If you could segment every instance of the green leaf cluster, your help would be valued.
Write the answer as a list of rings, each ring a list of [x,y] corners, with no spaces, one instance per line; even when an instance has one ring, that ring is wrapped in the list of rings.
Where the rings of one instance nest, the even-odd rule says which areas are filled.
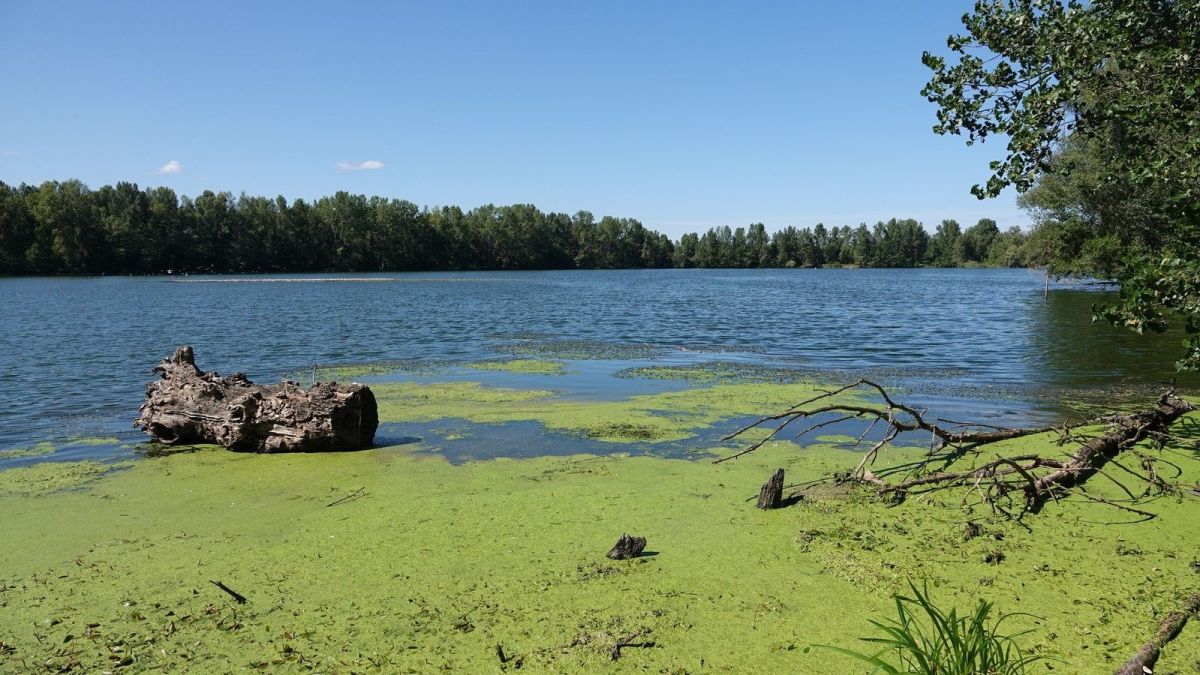
[[[1179,209],[1200,197],[1200,54],[1200,3],[1195,0],[1097,0],[1086,5],[1076,0],[979,0],[963,21],[966,33],[948,37],[949,58],[926,52],[921,59],[933,72],[921,94],[939,107],[935,133],[964,135],[969,145],[998,135],[1007,139],[1007,155],[990,163],[991,177],[972,189],[978,197],[993,197],[1010,185],[1024,192],[1046,171],[1061,139],[1074,134],[1102,139],[1114,148],[1110,171],[1124,173],[1131,179],[1165,184]]]
[[[1176,364],[1179,370],[1200,370],[1200,259],[1165,258],[1153,264],[1133,266],[1129,274],[1123,278],[1121,290],[1121,304],[1099,307],[1095,318],[1133,329],[1140,333],[1145,331],[1162,332],[1166,330],[1173,315],[1182,317],[1187,337],[1184,342],[1185,354]]]

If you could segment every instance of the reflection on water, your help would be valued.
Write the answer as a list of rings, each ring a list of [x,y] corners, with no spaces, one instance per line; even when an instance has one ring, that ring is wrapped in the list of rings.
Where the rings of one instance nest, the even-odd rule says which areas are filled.
[[[141,401],[150,368],[180,344],[193,344],[201,367],[226,373],[244,370],[253,380],[275,381],[285,373],[310,370],[312,366],[394,361],[457,363],[511,354],[571,357],[573,374],[559,377],[448,369],[443,376],[517,386],[519,382],[578,398],[611,398],[689,386],[687,382],[616,378],[616,370],[655,364],[724,361],[787,366],[836,380],[866,373],[909,388],[912,397],[982,417],[1012,419],[1058,413],[1053,401],[1071,397],[1075,388],[1150,383],[1172,377],[1181,336],[1141,336],[1090,322],[1090,306],[1103,295],[1080,290],[1053,290],[1043,300],[1041,277],[1024,270],[650,270],[636,271],[402,274],[389,276],[422,283],[259,283],[181,284],[158,278],[0,279],[0,450],[33,446],[42,440],[114,435],[124,444],[141,438],[128,427]]]
[[[1184,334],[1179,326],[1165,334],[1149,333],[1142,335],[1101,322],[1091,323],[1092,307],[1115,301],[1116,293],[1073,290],[1056,290],[1049,293],[1045,302],[1031,305],[1031,335],[1033,343],[1028,371],[1041,384],[1059,387],[1113,385],[1124,383],[1145,384],[1177,380],[1182,387],[1195,388],[1200,382],[1196,373],[1177,373],[1173,363],[1183,356]]]

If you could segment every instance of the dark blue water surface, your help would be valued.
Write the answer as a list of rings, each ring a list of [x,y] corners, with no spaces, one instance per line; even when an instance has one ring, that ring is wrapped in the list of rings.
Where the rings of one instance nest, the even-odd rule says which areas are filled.
[[[650,270],[367,275],[377,282],[317,282],[299,275],[293,283],[263,283],[255,277],[0,279],[0,450],[83,436],[128,435],[153,365],[180,344],[194,345],[200,367],[225,373],[241,370],[255,380],[274,381],[286,373],[319,365],[400,360],[464,361],[500,357],[513,349],[535,352],[545,345],[613,345],[610,361],[599,367],[585,354],[574,354],[576,375],[554,380],[565,395],[603,398],[685,385],[612,377],[618,367],[659,362],[741,361],[800,368],[827,374],[873,372],[883,379],[905,379],[914,395],[941,401],[997,401],[1035,417],[1056,412],[1055,400],[1091,388],[1150,383],[1174,377],[1172,363],[1180,355],[1179,335],[1142,336],[1090,323],[1091,305],[1106,298],[1095,291],[1054,287],[1044,296],[1042,276],[1023,270]],[[469,379],[505,383],[506,373],[472,372]],[[964,411],[986,413],[993,404],[969,403]]]

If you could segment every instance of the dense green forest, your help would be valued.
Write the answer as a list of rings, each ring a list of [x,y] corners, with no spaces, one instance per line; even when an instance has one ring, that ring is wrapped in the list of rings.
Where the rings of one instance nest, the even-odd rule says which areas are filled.
[[[763,224],[685,234],[677,243],[633,219],[606,217],[597,220],[590,212],[545,213],[530,205],[422,208],[409,201],[340,193],[311,202],[206,191],[193,199],[165,187],[145,188],[124,182],[94,190],[75,180],[13,187],[0,182],[0,274],[146,274],[170,271],[223,273],[438,270],[704,267],[812,267],[830,265],[889,267],[987,265],[1022,266],[1035,263],[1028,237],[1017,227],[1003,231],[989,218],[965,229],[952,219],[942,222],[931,236],[916,220],[893,219],[873,225],[804,228],[788,227],[769,234]]]

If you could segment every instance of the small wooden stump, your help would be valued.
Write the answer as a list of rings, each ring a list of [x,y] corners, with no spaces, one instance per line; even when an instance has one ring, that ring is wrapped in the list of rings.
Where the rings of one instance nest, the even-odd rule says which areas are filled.
[[[983,528],[980,524],[973,521],[968,521],[965,526],[963,536],[963,541],[968,541],[977,537],[981,536],[984,532]]]
[[[779,468],[774,472],[770,478],[761,488],[757,504],[757,508],[766,510],[778,508],[782,505],[783,497],[784,478],[785,473],[783,468]]]
[[[621,560],[640,556],[644,550],[647,542],[645,538],[631,536],[627,534],[623,534],[608,553],[606,557],[616,560]]]

